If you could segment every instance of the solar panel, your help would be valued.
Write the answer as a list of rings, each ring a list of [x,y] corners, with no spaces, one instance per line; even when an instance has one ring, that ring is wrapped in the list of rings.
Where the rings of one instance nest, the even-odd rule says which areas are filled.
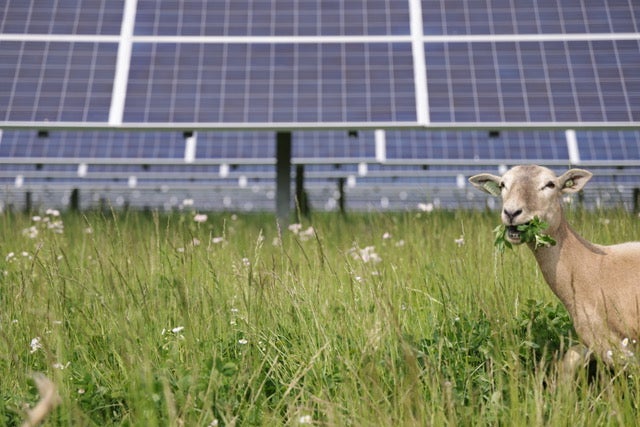
[[[135,43],[124,112],[124,122],[224,123],[367,122],[415,122],[416,118],[410,44],[384,43],[368,44],[362,43],[306,44],[302,46],[291,43],[267,44],[147,44]]]
[[[220,132],[203,132],[198,134],[198,138],[196,152],[196,159],[274,159],[275,155],[274,136],[273,132],[266,131],[244,132],[234,132],[222,131]]]
[[[580,152],[582,161],[597,161],[608,160],[617,163],[621,165],[629,161],[640,161],[640,131],[630,131],[626,132],[616,131],[597,132],[591,131],[582,131],[577,133],[577,137],[581,142],[581,148]]]
[[[295,141],[304,141],[304,143],[294,144],[292,156],[294,159],[304,159],[308,163],[322,159],[342,159],[344,160],[353,159],[352,162],[357,162],[368,159],[375,159],[375,139],[373,131],[354,131],[350,132],[338,131],[300,131],[293,133],[292,138]]]
[[[3,131],[0,141],[0,158],[12,158],[16,160],[21,157],[47,159],[54,161],[58,159],[69,159],[78,161],[127,158],[134,159],[184,159],[184,139],[181,133],[163,132],[142,132],[138,133],[91,131],[53,131],[40,136],[34,131]]]
[[[42,34],[61,35],[65,34],[88,35],[119,35],[122,23],[122,17],[124,0],[67,0],[51,2],[14,0],[5,0],[0,17],[0,34]]]
[[[425,164],[435,163],[452,165],[456,163],[470,165],[489,161],[496,163],[514,164],[520,162],[526,163],[532,159],[542,162],[549,163],[567,162],[569,159],[565,131],[507,131],[492,135],[486,132],[475,131],[463,132],[437,131],[433,132],[415,131],[388,131],[386,137],[386,153],[388,161],[421,161]],[[590,144],[597,143],[591,140]]]
[[[138,0],[138,8],[135,35],[164,35],[187,36],[201,35],[212,36],[338,36],[367,35],[372,36],[409,34],[409,12],[408,3],[388,0],[360,0],[340,1],[302,2],[295,0],[263,1],[238,0],[210,1],[170,1]]]
[[[425,34],[434,35],[501,35],[524,34],[626,33],[637,33],[640,27],[640,12],[632,1],[599,1],[561,2],[550,0],[531,2],[520,2],[508,0],[495,0],[488,2],[457,0],[422,0],[422,6]]]
[[[45,123],[66,122],[106,122],[109,112],[117,47],[115,43],[18,41],[0,41],[0,123],[23,122]]]
[[[640,118],[640,77],[636,72],[640,66],[640,42],[636,40],[617,41],[488,42],[478,43],[454,43],[428,44],[426,50],[431,120],[435,122],[552,122],[638,122]]]

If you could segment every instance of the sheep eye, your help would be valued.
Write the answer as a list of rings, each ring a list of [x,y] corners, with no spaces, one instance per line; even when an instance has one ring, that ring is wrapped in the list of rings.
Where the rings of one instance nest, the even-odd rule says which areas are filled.
[[[555,183],[551,181],[550,181],[542,188],[546,189],[546,188],[550,189],[554,189],[555,187]]]
[[[506,184],[505,186],[504,182],[500,182],[499,187],[501,189],[502,189],[506,188]]]

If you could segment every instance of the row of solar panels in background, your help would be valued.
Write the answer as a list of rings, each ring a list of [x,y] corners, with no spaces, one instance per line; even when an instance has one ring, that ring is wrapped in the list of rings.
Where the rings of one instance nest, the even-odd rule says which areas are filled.
[[[477,207],[479,202],[468,192],[467,177],[480,171],[504,172],[508,166],[520,163],[540,162],[561,171],[576,162],[595,171],[596,175],[591,184],[591,203],[632,206],[634,189],[640,186],[640,131],[560,131],[455,132],[385,131],[382,147],[378,132],[294,131],[292,182],[299,165],[304,165],[304,186],[315,206],[324,209],[334,209],[338,204],[338,185],[347,189],[350,208],[406,209],[428,201],[443,207]],[[199,209],[264,209],[264,204],[273,203],[265,209],[273,210],[275,177],[275,132],[206,132],[185,135],[177,132],[132,133],[124,132],[51,132],[5,131],[0,142],[0,184],[3,188],[4,204],[24,205],[24,192],[48,206],[55,202],[57,206],[67,206],[71,189],[76,188],[85,193],[85,207],[95,207],[105,201],[116,206],[179,208],[181,198],[196,199]]]
[[[411,43],[247,44],[196,44],[134,43],[122,122],[198,122],[202,123],[313,122],[388,122],[409,123],[417,121]],[[639,39],[610,41],[427,43],[425,49],[430,120],[435,123],[460,122],[503,122],[640,121],[640,43]],[[108,122],[109,118],[117,52],[117,43],[90,43],[3,41],[0,45],[0,81],[6,82],[0,90],[0,121],[49,121]]]
[[[634,190],[640,186],[640,131],[545,131],[461,132],[385,131],[383,149],[377,131],[293,131],[293,151],[292,186],[297,165],[305,165],[305,188],[315,209],[334,210],[339,206],[339,187],[343,186],[348,209],[414,209],[425,205],[450,208],[481,207],[487,200],[469,189],[465,178],[480,171],[503,172],[507,166],[519,163],[542,162],[560,171],[576,163],[593,170],[596,175],[588,188],[586,200],[592,205],[634,206]],[[68,207],[72,188],[80,189],[82,196],[82,208],[95,208],[103,205],[179,209],[184,199],[195,199],[194,208],[220,210],[273,210],[275,205],[275,132],[200,132],[186,135],[180,132],[4,131],[0,143],[0,183],[3,206],[24,207],[26,191],[34,205],[48,207]],[[188,149],[189,139],[196,143]]]
[[[537,161],[563,163],[599,161],[612,163],[630,161],[640,162],[640,130],[603,131],[578,130],[569,134],[564,131],[437,131],[389,130],[382,132],[382,140],[377,133],[381,131],[292,131],[292,157],[312,163],[339,163],[378,162],[447,164],[483,162],[522,162]],[[13,162],[28,163],[90,161],[103,164],[169,163],[178,165],[185,162],[199,164],[244,163],[248,164],[275,163],[276,151],[276,133],[271,131],[219,131],[188,133],[178,132],[68,131],[4,130],[0,135],[0,162],[7,164]],[[186,139],[195,137],[193,145],[188,150]]]
[[[263,36],[410,35],[410,22],[409,1],[369,0],[302,2],[295,0],[261,1],[241,0],[209,1],[179,0],[138,0],[134,35],[168,35]],[[423,0],[421,4],[424,32],[429,35],[509,34],[546,34],[639,32],[640,12],[632,1],[603,1],[559,2],[552,0],[541,0],[534,2],[516,2],[508,0],[478,1],[448,0]],[[54,2],[38,2],[37,7],[23,0],[7,0],[3,14],[0,18],[0,33],[35,34],[75,34],[116,35],[120,34],[124,6],[124,0],[70,0]]]
[[[166,210],[263,211],[272,213],[275,209],[275,185],[273,180],[250,179],[243,182],[238,181],[214,182],[209,181],[185,183],[166,181],[162,185],[140,181],[133,184],[129,181],[121,182],[80,183],[76,180],[72,182],[23,183],[19,185],[3,184],[0,196],[0,212],[7,207],[18,209],[30,208],[43,211],[48,208],[69,209],[75,192],[79,209],[114,208],[128,207]],[[466,178],[474,173],[495,170],[477,167],[461,171],[456,177],[385,180],[368,179],[360,177],[325,180],[306,180],[305,191],[313,210],[338,210],[343,202],[346,211],[367,209],[378,210],[429,210],[439,208],[448,209],[498,207],[497,201],[489,196],[481,194],[466,183]],[[627,176],[615,170],[594,170],[596,175],[585,190],[583,196],[572,199],[588,208],[607,207],[618,207],[638,210],[638,192],[640,188],[640,170],[636,168]]]

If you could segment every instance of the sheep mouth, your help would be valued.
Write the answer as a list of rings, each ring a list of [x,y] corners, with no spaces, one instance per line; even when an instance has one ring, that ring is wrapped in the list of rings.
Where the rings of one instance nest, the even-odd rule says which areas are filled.
[[[524,243],[530,244],[533,249],[537,249],[541,247],[548,247],[556,245],[556,240],[550,235],[544,232],[550,225],[536,216],[529,221],[518,224],[503,224],[494,230],[496,237],[495,244],[501,249]]]
[[[530,239],[531,228],[535,226],[534,225],[535,219],[513,225],[505,225],[505,234],[507,239],[513,244],[519,244],[524,243]]]
[[[517,229],[522,225],[511,225],[506,227],[506,235],[509,241],[513,243],[521,243],[521,238],[522,234],[521,230]],[[527,223],[523,224],[526,225]]]
[[[534,220],[529,221],[518,224],[512,225],[506,225],[506,236],[509,241],[513,244],[519,244],[524,243],[523,236],[526,240],[527,237],[522,235],[533,225]]]

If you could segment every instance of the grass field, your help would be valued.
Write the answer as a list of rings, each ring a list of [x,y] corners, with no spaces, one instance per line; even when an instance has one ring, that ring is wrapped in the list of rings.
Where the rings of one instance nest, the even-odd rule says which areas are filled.
[[[295,425],[357,426],[522,425],[635,425],[638,418],[640,371],[636,368],[614,373],[601,369],[589,380],[585,370],[569,385],[555,382],[554,356],[572,342],[571,321],[543,280],[528,249],[522,247],[499,254],[493,247],[493,228],[499,223],[496,212],[447,212],[349,215],[319,214],[296,229],[278,231],[271,216],[214,215],[126,213],[63,215],[52,210],[37,217],[5,213],[0,219],[0,425],[16,425],[23,419],[24,404],[34,404],[39,397],[29,375],[42,371],[57,383],[63,404],[51,414],[46,425],[132,425],[136,426]],[[571,223],[587,238],[602,243],[640,239],[639,218],[621,211],[570,212]]]

